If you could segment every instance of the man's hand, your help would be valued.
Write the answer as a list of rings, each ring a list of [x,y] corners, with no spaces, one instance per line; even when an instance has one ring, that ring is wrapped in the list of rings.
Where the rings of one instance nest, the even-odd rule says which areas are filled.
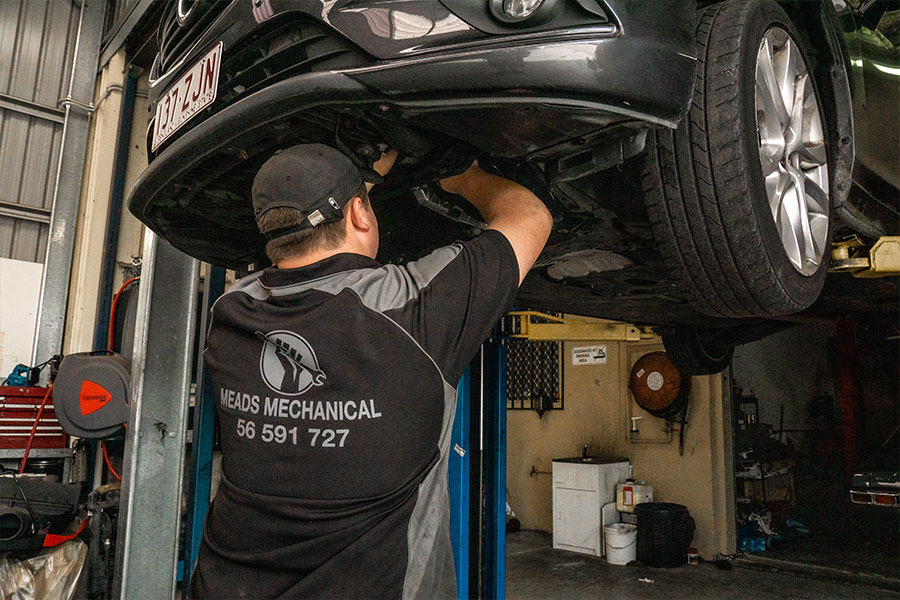
[[[383,177],[390,171],[397,159],[398,155],[397,150],[390,149],[383,154],[379,160],[374,163],[373,168],[377,173]],[[367,181],[366,186],[367,192],[371,191],[375,184],[369,183]]]
[[[462,196],[479,210],[489,228],[497,230],[504,234],[512,246],[518,260],[520,284],[540,254],[549,236],[552,226],[552,216],[538,197],[522,186],[506,179],[487,173],[479,167],[477,161],[462,174],[446,178],[438,182],[441,188],[449,192]]]

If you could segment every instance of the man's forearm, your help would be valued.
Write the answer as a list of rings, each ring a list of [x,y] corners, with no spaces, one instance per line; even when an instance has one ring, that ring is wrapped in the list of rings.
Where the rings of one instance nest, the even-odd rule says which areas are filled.
[[[442,180],[440,184],[443,189],[463,197],[479,210],[488,227],[499,231],[507,237],[515,252],[519,267],[520,283],[539,255],[547,240],[552,227],[552,217],[542,201],[528,189],[514,182],[488,173],[481,169],[476,165],[472,165],[464,174]]]
[[[547,213],[543,202],[523,186],[501,177],[488,173],[476,166],[460,175],[443,180],[440,185],[445,190],[463,197],[479,210],[488,227],[505,218],[516,216],[527,216],[529,212]]]

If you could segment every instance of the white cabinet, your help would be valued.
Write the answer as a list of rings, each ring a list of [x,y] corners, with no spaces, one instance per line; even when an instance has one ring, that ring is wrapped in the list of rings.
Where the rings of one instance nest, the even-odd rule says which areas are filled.
[[[629,473],[629,463],[624,459],[615,459],[579,458],[555,459],[552,464],[553,494],[553,548],[603,556],[604,552],[602,533],[602,510],[604,505],[615,501],[615,489],[617,484],[625,481]],[[615,515],[614,505],[612,511]]]

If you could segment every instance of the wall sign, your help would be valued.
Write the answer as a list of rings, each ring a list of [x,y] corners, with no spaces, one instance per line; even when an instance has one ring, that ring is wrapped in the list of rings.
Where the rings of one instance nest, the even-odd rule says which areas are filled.
[[[596,345],[594,346],[573,347],[572,352],[572,362],[574,366],[597,364],[605,364],[607,361],[607,345]]]

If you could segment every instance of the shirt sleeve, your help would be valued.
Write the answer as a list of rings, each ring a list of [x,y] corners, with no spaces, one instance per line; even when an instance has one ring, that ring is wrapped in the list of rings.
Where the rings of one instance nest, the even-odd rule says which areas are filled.
[[[414,282],[417,289],[415,296],[406,306],[384,313],[403,327],[435,362],[449,384],[456,385],[464,370],[499,318],[510,309],[518,287],[519,277],[517,260],[511,244],[500,231],[488,230],[474,239],[438,249],[422,259],[407,264],[403,268]]]

